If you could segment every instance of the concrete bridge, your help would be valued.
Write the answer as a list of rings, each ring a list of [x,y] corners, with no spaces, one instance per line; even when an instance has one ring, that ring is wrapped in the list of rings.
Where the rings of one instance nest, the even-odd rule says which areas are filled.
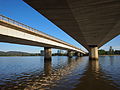
[[[90,54],[90,58],[94,59],[98,59],[98,48],[99,48],[107,42],[112,39],[116,36],[120,34],[120,0],[24,0],[25,2],[42,14],[46,17],[56,25],[71,36],[77,41],[81,44],[88,50]]]
[[[50,59],[51,57],[51,48],[62,49],[70,51],[68,53],[71,53],[73,51],[78,53],[79,56],[79,53],[84,54],[85,54],[85,52],[79,48],[78,48],[63,41],[48,35],[41,32],[28,26],[18,22],[2,15],[0,15],[0,42],[5,42],[19,44],[27,45],[36,46],[40,46],[44,47],[45,57],[45,59]],[[69,55],[71,54],[67,54]]]

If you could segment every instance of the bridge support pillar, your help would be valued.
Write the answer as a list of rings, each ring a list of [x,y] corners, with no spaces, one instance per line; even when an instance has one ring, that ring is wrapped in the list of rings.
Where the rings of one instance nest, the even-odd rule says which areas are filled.
[[[80,54],[81,58],[83,55],[81,52]]]
[[[51,48],[49,47],[44,47],[44,59],[47,60],[51,60],[52,55],[51,50]]]
[[[78,53],[77,56],[82,57],[84,55],[82,53]]]
[[[81,57],[81,53],[78,52],[77,55],[79,57]]]
[[[68,57],[71,58],[72,58],[72,51],[70,50],[68,50]]]
[[[93,60],[97,60],[98,58],[98,49],[97,45],[89,45],[90,50],[89,53],[89,59]]]

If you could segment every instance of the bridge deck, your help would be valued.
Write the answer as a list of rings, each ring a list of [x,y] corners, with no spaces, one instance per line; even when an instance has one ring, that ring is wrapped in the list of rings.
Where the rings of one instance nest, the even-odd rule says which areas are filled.
[[[6,17],[1,15],[0,18],[0,41],[3,42],[13,43],[20,44],[28,45],[37,46],[49,47],[54,48],[64,49],[76,51],[83,53],[85,53],[85,52],[78,48],[63,41],[48,35],[41,32],[28,26],[18,22]]]

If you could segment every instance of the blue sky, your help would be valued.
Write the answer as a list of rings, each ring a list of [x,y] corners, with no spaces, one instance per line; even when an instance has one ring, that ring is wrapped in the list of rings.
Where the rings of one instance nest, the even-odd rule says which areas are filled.
[[[56,26],[43,16],[28,5],[21,0],[0,0],[0,14],[1,14],[17,21],[32,27],[43,32],[53,36],[67,42],[84,50],[86,49],[82,46],[72,38],[59,28]],[[17,51],[34,52],[38,52],[42,49],[44,48],[42,47],[37,47],[25,45],[21,45],[15,44],[4,43],[0,42],[0,51]],[[110,46],[113,46],[114,49],[120,49],[120,35],[118,36],[100,48],[101,49],[103,49],[108,50]]]

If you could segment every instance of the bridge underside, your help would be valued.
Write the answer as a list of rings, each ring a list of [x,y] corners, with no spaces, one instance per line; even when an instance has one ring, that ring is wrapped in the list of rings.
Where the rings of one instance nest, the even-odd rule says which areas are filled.
[[[23,0],[35,9],[46,17],[56,25],[71,36],[77,41],[81,44],[89,51],[91,51],[91,46],[97,46],[98,48],[105,44],[107,42],[112,39],[116,36],[120,34],[120,1],[118,0]]]
[[[36,46],[41,47],[39,46],[49,47],[53,48],[51,47],[55,47],[56,46],[49,45],[42,43],[44,44],[40,43],[37,42],[24,39],[14,37],[10,36],[12,37],[5,35],[1,35],[0,33],[0,42],[4,42],[18,44],[25,45]]]

